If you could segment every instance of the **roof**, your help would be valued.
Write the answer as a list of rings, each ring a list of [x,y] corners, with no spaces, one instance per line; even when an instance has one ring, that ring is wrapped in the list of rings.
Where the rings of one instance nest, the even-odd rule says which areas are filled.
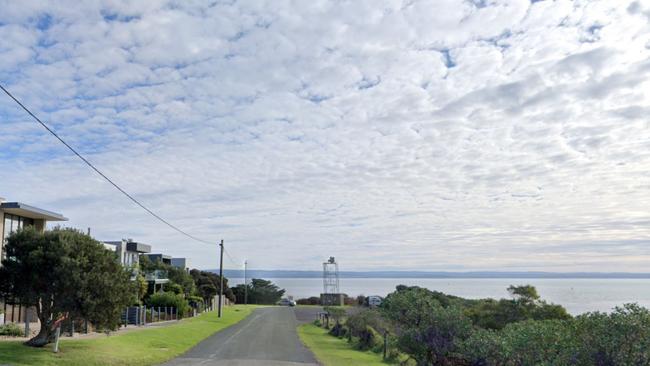
[[[150,245],[138,242],[130,241],[103,241],[103,243],[115,246],[120,246],[124,244],[125,242],[126,246],[126,251],[136,252],[141,253],[147,253],[151,252],[151,247]]]
[[[2,202],[0,205],[0,210],[10,214],[35,219],[42,219],[48,221],[67,221],[68,219],[62,215],[58,213],[49,211],[31,206],[18,202]]]
[[[128,242],[127,241],[126,246],[127,251],[132,251],[142,253],[147,253],[151,252],[151,246],[147,244],[136,242]]]

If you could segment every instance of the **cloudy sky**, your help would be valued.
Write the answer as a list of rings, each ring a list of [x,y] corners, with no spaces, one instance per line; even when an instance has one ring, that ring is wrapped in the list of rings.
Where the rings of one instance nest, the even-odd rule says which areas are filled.
[[[116,182],[163,217],[196,236],[215,242],[223,237],[229,252],[225,267],[238,268],[245,257],[254,269],[318,269],[324,259],[333,254],[345,270],[415,269],[419,270],[648,271],[650,256],[650,4],[639,1],[555,1],[503,0],[287,1],[69,2],[13,1],[0,1],[0,82]],[[4,95],[0,96],[0,196],[63,213],[74,228],[92,228],[93,235],[100,240],[134,239],[154,245],[154,251],[189,257],[198,268],[218,268],[218,247],[193,242],[151,218],[83,164]]]

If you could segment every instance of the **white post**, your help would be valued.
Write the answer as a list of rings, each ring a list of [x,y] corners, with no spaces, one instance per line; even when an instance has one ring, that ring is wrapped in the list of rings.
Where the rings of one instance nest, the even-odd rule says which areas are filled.
[[[59,326],[57,326],[55,333],[55,340],[53,352],[56,353],[58,353],[59,349],[59,345],[60,329],[60,323]]]

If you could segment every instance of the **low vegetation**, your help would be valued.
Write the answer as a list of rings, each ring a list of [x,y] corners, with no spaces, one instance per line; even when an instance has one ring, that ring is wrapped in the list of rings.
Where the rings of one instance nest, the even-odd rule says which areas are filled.
[[[389,294],[379,309],[358,309],[342,315],[338,308],[330,308],[330,324],[322,324],[330,330],[322,330],[338,338],[346,339],[351,348],[366,351],[383,352],[386,337],[386,353],[389,360],[403,357],[403,364],[447,366],[525,366],[529,365],[582,366],[600,365],[605,366],[650,365],[650,310],[631,304],[617,308],[611,313],[588,313],[572,318],[562,306],[547,303],[540,299],[535,288],[531,286],[512,286],[508,289],[513,299],[469,300],[417,287],[398,286],[395,292]]]
[[[23,330],[19,325],[12,323],[6,323],[8,324],[0,325],[0,336],[21,337],[25,334]]]
[[[239,305],[224,308],[223,318],[219,319],[216,312],[208,312],[196,317],[182,320],[177,324],[161,327],[149,328],[108,336],[102,336],[92,339],[70,339],[62,338],[60,346],[60,352],[56,354],[49,348],[32,348],[13,341],[0,341],[0,364],[15,365],[13,366],[42,365],[91,366],[98,365],[128,365],[141,366],[158,364],[180,355],[202,340],[214,333],[240,321],[252,312],[254,306]]]

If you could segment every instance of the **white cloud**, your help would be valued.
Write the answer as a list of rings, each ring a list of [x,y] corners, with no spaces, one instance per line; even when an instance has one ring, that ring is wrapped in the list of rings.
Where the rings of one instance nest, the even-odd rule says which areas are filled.
[[[647,250],[650,177],[650,126],[645,118],[650,107],[648,81],[650,48],[649,9],[640,2],[624,4],[602,1],[410,1],[226,2],[204,8],[202,4],[112,1],[82,4],[28,2],[0,4],[0,81],[118,183],[170,221],[197,236],[214,240],[224,238],[232,255],[259,268],[318,269],[321,260],[335,254],[345,269],[558,270],[644,271],[650,255]],[[90,227],[99,239],[129,237],[151,243],[157,251],[190,258],[197,267],[216,268],[217,248],[194,243],[159,224],[90,171],[5,98],[0,98],[0,160],[2,196],[64,213],[76,228]]]

